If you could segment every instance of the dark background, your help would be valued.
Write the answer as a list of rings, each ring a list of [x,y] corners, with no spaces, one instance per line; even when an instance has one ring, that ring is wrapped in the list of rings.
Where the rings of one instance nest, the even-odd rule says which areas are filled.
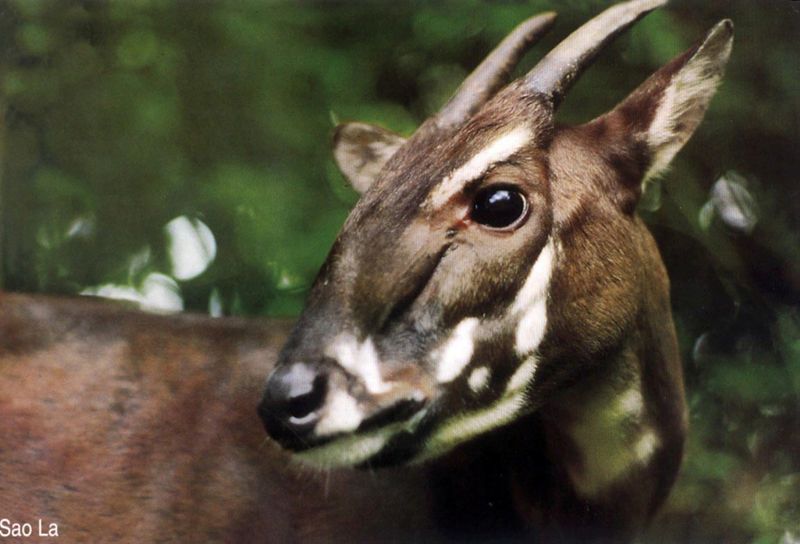
[[[503,2],[201,2],[154,0],[102,2],[21,0],[0,2],[0,146],[0,286],[8,290],[56,293],[96,292],[135,299],[146,306],[223,314],[296,315],[307,289],[356,196],[333,166],[328,142],[335,121],[354,119],[377,123],[406,134],[440,106],[471,68],[517,23],[537,11],[553,9],[561,13],[556,28],[523,62],[524,70],[567,33],[606,5],[594,0]],[[679,1],[647,17],[600,58],[567,98],[559,119],[581,123],[607,110],[659,66],[684,49],[724,16],[735,20],[736,40],[727,76],[702,125],[661,182],[650,187],[640,210],[656,234],[672,279],[673,302],[686,370],[692,429],[682,477],[648,542],[800,542],[800,90],[800,3],[787,0]],[[194,269],[185,269],[191,248],[197,256]]]

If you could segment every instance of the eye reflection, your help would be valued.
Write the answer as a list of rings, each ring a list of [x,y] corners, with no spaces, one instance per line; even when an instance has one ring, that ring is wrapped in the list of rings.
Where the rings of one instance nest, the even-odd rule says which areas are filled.
[[[508,229],[518,225],[526,215],[528,204],[524,196],[516,188],[505,185],[493,185],[482,189],[477,193],[473,202],[471,214],[472,220],[484,226],[494,229]]]

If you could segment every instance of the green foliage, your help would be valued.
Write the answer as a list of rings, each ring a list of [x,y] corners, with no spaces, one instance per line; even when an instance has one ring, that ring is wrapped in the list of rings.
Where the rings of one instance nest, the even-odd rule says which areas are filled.
[[[304,295],[356,196],[333,166],[328,146],[334,120],[360,119],[407,134],[440,105],[487,50],[528,14],[553,9],[562,12],[556,30],[525,60],[523,68],[604,4],[601,0],[485,2],[303,3],[245,1],[115,0],[100,3],[74,0],[13,0],[0,7],[0,147],[3,159],[0,192],[0,282],[6,289],[70,293],[101,285],[134,295],[161,281],[189,310],[271,315],[299,313]],[[653,70],[693,42],[718,19],[731,16],[737,26],[736,46],[726,80],[697,135],[678,157],[670,174],[650,188],[640,210],[659,240],[673,283],[673,305],[684,357],[692,427],[683,474],[647,542],[796,542],[800,535],[800,210],[796,181],[800,166],[800,65],[795,61],[799,16],[790,2],[678,2],[646,19],[604,54],[570,94],[559,116],[563,122],[582,122],[608,109]],[[203,274],[177,280],[166,225],[180,215],[199,220],[214,234],[216,253]]]

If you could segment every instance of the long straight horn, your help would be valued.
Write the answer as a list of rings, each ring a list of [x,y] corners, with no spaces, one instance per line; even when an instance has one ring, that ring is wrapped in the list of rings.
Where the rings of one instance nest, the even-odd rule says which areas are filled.
[[[461,85],[452,97],[437,115],[436,124],[440,129],[448,129],[459,125],[472,115],[501,87],[506,83],[513,69],[527,50],[551,28],[556,17],[556,13],[548,12],[530,18],[516,27],[490,54]]]
[[[599,52],[618,35],[631,26],[642,17],[654,9],[665,4],[668,0],[630,0],[607,9],[577,29],[544,57],[525,77],[526,84],[529,89],[546,97],[555,109],[563,97],[585,68],[591,64]]]

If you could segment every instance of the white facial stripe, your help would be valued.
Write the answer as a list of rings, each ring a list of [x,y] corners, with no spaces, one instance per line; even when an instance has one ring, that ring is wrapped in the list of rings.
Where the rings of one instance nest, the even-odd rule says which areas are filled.
[[[360,379],[364,385],[371,394],[380,394],[386,392],[392,387],[383,381],[380,372],[380,362],[372,339],[368,338],[363,343],[359,344],[355,337],[349,334],[341,334],[326,351],[326,355],[335,359],[341,367]]]
[[[532,303],[546,296],[551,274],[553,269],[555,249],[553,238],[548,238],[532,268],[522,288],[516,297],[512,305],[511,310],[517,312],[524,311],[531,306]]]
[[[414,461],[420,461],[440,454],[473,437],[506,424],[515,418],[525,405],[525,388],[534,378],[539,363],[535,351],[544,335],[546,324],[546,302],[550,279],[554,263],[555,244],[552,239],[548,239],[523,286],[512,305],[512,312],[522,313],[516,336],[516,350],[522,356],[527,356],[508,381],[504,395],[492,405],[486,408],[458,416],[443,423],[429,438],[423,451]],[[468,380],[473,391],[477,390],[484,379],[477,368],[470,376]]]
[[[295,457],[302,462],[312,465],[325,468],[356,465],[368,460],[379,452],[393,435],[400,431],[401,425],[394,425],[363,434],[355,435],[337,440],[325,445],[299,453]]]
[[[446,383],[450,382],[460,375],[471,359],[474,348],[473,334],[479,322],[476,317],[470,317],[462,320],[456,327],[442,350],[438,364],[436,378],[438,383]]]
[[[493,165],[509,158],[530,141],[532,136],[529,128],[521,125],[498,137],[443,180],[427,200],[433,208],[439,208],[455,195],[462,191],[465,184],[481,176]]]
[[[489,407],[462,414],[444,422],[434,432],[426,442],[424,449],[413,461],[420,462],[444,453],[461,443],[488,431],[502,426],[514,420],[526,404],[525,387],[532,379],[536,371],[537,361],[535,356],[531,356],[521,365],[509,380],[508,385],[502,397]],[[473,375],[482,369],[487,371],[486,381],[490,370],[486,367],[481,367],[473,371]]]
[[[538,361],[536,355],[531,355],[521,364],[510,378],[506,388],[506,393],[509,394],[524,389],[533,379],[538,365]]]
[[[355,430],[360,424],[364,417],[355,399],[346,392],[339,390],[335,390],[330,395],[326,403],[325,414],[316,425],[315,430],[316,434],[321,437]]]
[[[518,355],[522,356],[532,353],[539,345],[544,336],[547,323],[546,307],[550,281],[555,261],[555,251],[553,239],[549,238],[536,260],[522,288],[516,297],[511,307],[512,312],[522,313],[522,316],[517,327],[515,341],[515,348]]]
[[[491,372],[488,367],[483,366],[475,369],[471,372],[468,378],[468,384],[471,390],[476,394],[487,387]]]
[[[326,468],[352,466],[365,462],[380,452],[389,440],[394,436],[402,432],[413,433],[424,418],[427,413],[427,409],[422,409],[407,421],[401,421],[361,434],[355,434],[336,439],[329,443],[300,453],[295,456],[300,461],[314,466]]]
[[[459,444],[493,429],[504,425],[513,420],[525,405],[525,396],[521,390],[513,394],[504,396],[491,406],[447,420],[430,436],[420,454],[414,459],[415,463],[443,454]]]
[[[518,355],[522,355],[533,352],[537,348],[544,336],[547,322],[546,299],[542,298],[534,303],[523,315],[518,324],[515,337],[515,349]]]

